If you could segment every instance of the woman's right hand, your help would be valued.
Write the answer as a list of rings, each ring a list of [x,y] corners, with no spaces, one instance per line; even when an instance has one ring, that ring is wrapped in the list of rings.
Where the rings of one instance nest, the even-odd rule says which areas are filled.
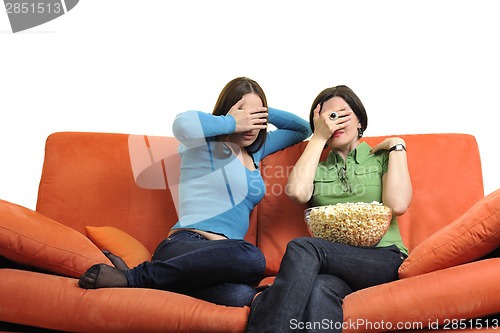
[[[244,98],[242,98],[234,105],[231,108],[227,114],[233,116],[236,121],[236,126],[235,133],[244,132],[255,130],[266,129],[267,125],[268,112],[266,107],[259,107],[247,109],[242,109],[244,102]]]
[[[330,114],[335,110],[323,110],[320,114],[321,106],[319,103],[313,111],[314,134],[319,136],[325,140],[328,141],[332,135],[336,130],[342,129],[348,126],[352,117],[350,108],[346,105],[342,110],[335,111],[338,116],[335,120],[330,119]]]

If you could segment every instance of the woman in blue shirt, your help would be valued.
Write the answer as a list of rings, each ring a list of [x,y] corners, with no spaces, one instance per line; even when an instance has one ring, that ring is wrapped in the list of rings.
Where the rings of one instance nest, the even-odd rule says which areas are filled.
[[[396,218],[405,212],[411,202],[412,188],[407,164],[405,142],[397,137],[387,138],[373,148],[359,141],[368,124],[366,110],[357,95],[347,86],[337,86],[321,91],[311,106],[310,121],[314,133],[290,175],[287,184],[287,193],[291,199],[299,203],[309,203],[313,206],[327,205],[342,202],[381,202],[391,208],[393,216],[390,227],[376,247],[357,247],[310,237],[297,238],[289,243],[278,274],[273,285],[257,296],[251,307],[247,332],[263,333],[268,332],[277,333],[297,330],[303,332],[342,332],[343,324],[342,299],[353,291],[398,279],[398,269],[408,253],[402,241]],[[331,150],[325,162],[319,162],[325,144]]]
[[[107,255],[120,269],[102,264],[93,266],[80,278],[79,286],[88,289],[110,287],[135,287],[161,289],[185,294],[219,304],[231,306],[248,306],[256,293],[255,286],[263,276],[265,268],[265,259],[260,249],[243,239],[249,227],[249,214],[265,195],[265,185],[260,174],[259,163],[265,156],[306,139],[311,133],[306,121],[290,113],[268,107],[266,96],[256,81],[244,77],[239,77],[229,82],[220,93],[212,114],[189,110],[176,116],[173,125],[173,133],[180,143],[181,169],[179,188],[179,220],[173,227],[168,236],[155,250],[152,260],[130,269],[118,258],[111,254]],[[268,122],[277,128],[273,131],[267,131]]]

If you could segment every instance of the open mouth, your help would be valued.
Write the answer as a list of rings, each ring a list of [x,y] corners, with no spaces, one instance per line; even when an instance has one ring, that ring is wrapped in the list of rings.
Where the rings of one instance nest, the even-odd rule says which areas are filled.
[[[345,133],[344,132],[343,130],[342,130],[338,130],[336,131],[332,134],[332,138],[333,137],[335,138],[340,136]]]

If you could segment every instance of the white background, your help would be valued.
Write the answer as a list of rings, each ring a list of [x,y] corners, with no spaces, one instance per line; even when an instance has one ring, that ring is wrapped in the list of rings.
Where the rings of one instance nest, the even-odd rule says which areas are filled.
[[[24,32],[13,34],[2,6],[0,16],[0,198],[34,209],[43,160],[45,139],[50,133],[58,131],[81,131],[171,135],[171,124],[176,113],[190,109],[211,111],[218,95],[225,83],[237,76],[247,76],[256,80],[263,86],[271,106],[288,110],[307,118],[313,98],[324,88],[345,83],[360,96],[370,117],[366,136],[393,134],[451,132],[468,133],[476,136],[481,152],[486,195],[500,187],[497,152],[500,66],[498,3],[492,1],[400,1],[304,1],[250,1],[82,0],[75,8],[62,17]]]

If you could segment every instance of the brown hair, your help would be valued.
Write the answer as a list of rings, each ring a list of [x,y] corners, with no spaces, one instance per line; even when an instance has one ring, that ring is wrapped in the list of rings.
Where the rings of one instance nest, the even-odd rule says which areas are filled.
[[[263,106],[267,108],[267,100],[264,92],[260,85],[255,81],[246,77],[237,77],[226,84],[222,90],[214,107],[212,114],[215,115],[226,115],[234,104],[236,104],[245,94],[253,93],[260,97]],[[257,151],[262,147],[265,142],[267,135],[266,129],[261,129],[255,141],[249,146],[245,148],[249,154],[255,153]],[[217,141],[222,141],[224,136],[217,137]]]
[[[314,110],[319,103],[322,109],[324,103],[334,97],[341,97],[349,106],[353,111],[358,118],[360,122],[361,126],[361,132],[359,136],[361,137],[363,132],[366,130],[368,123],[368,119],[366,111],[361,101],[357,95],[348,87],[344,85],[338,85],[338,86],[327,88],[320,92],[313,102],[310,113],[309,118],[310,125],[313,132],[314,132],[314,124],[313,120],[314,114]]]

